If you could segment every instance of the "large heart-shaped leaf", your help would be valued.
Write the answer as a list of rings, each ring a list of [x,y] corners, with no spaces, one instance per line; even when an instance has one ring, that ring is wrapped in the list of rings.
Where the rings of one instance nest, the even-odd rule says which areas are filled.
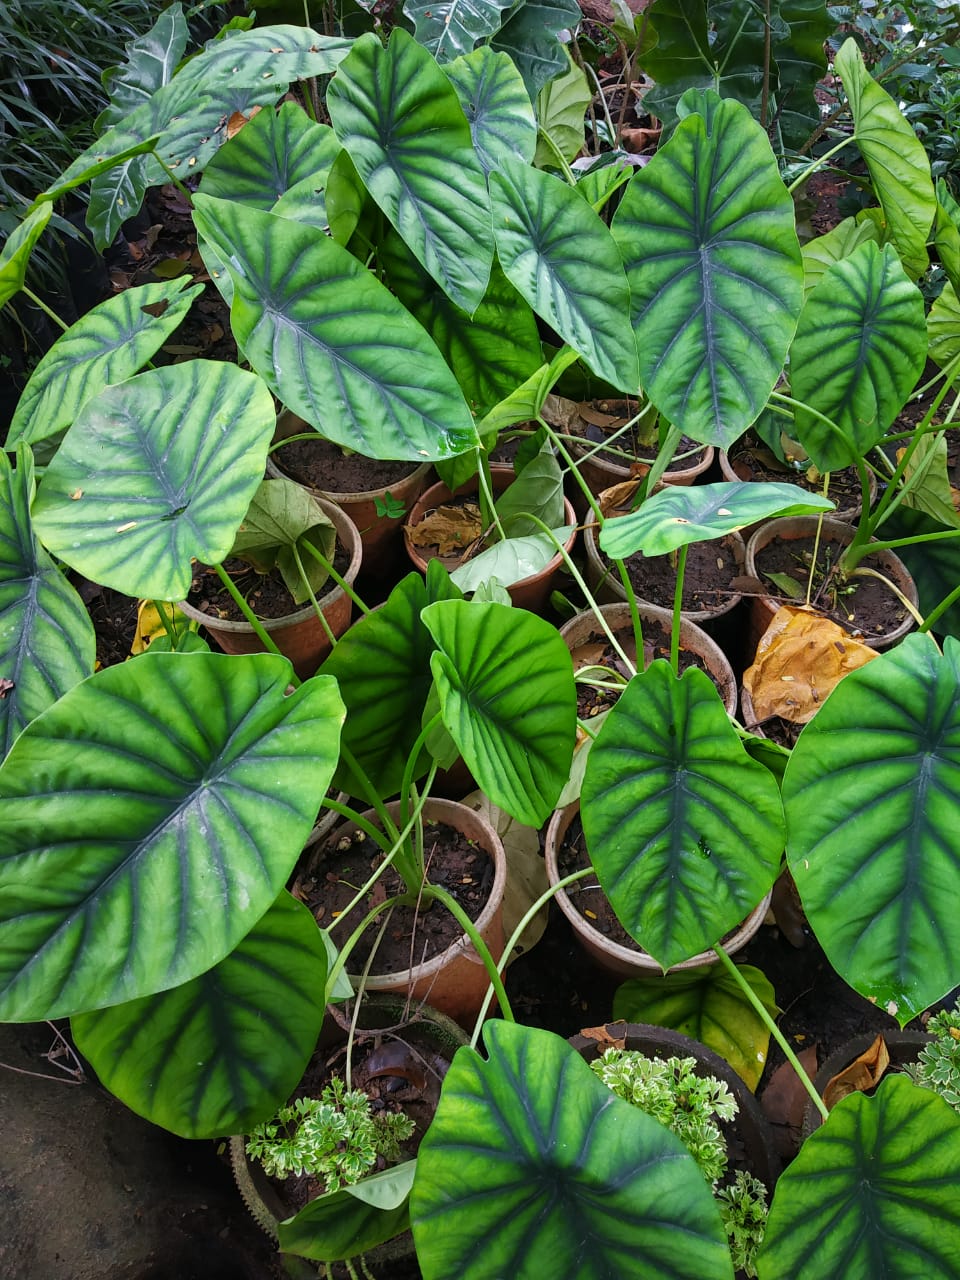
[[[508,538],[540,532],[539,521],[551,528],[558,527],[564,516],[563,476],[558,460],[547,445],[529,462],[495,502],[495,509]]]
[[[664,975],[630,979],[616,990],[613,1006],[613,1019],[671,1028],[705,1044],[721,1056],[733,1067],[752,1090],[756,1089],[763,1071],[769,1042],[769,1029],[745,995],[740,983],[721,966],[714,964]],[[760,969],[749,965],[739,965],[739,972],[772,1018],[779,1012],[773,986]]]
[[[22,440],[32,444],[59,434],[73,422],[84,404],[112,384],[126,380],[145,364],[179,325],[202,288],[199,284],[183,291],[189,276],[168,282],[159,282],[132,288],[99,304],[71,326],[49,349],[34,370],[22,394],[10,426],[7,448]]]
[[[235,336],[246,357],[284,404],[332,441],[372,457],[423,460],[452,456],[477,445],[471,414],[454,379],[432,340],[370,271],[333,240],[312,227],[298,225],[267,213],[198,194],[194,199],[197,227],[228,268],[232,289],[231,322]]]
[[[491,41],[492,49],[508,53],[521,75],[532,102],[544,85],[568,66],[563,33],[577,28],[584,15],[575,0],[520,0],[511,8],[508,19]]]
[[[34,484],[30,451],[21,446],[14,471],[5,452],[0,451],[0,686],[0,758],[6,755],[19,732],[69,688],[94,672],[95,632],[82,600],[33,535],[30,513]]]
[[[336,678],[348,712],[342,738],[383,798],[398,792],[407,758],[420,732],[421,719],[433,681],[429,660],[435,645],[419,614],[435,600],[461,598],[438,561],[429,564],[426,583],[418,573],[411,573],[396,586],[382,607],[358,620],[340,640],[320,671]],[[340,762],[335,783],[350,794],[363,795],[362,785],[345,762]]]
[[[501,808],[521,823],[539,828],[551,812],[569,773],[576,733],[576,694],[570,653],[555,628],[535,615],[500,604],[447,601],[430,605],[420,615],[439,648],[430,659],[445,724],[480,788]]]
[[[893,245],[882,248],[868,240],[827,270],[804,304],[791,350],[790,373],[793,396],[826,417],[840,429],[838,433],[820,418],[801,409],[796,412],[793,432],[819,470],[826,472],[852,465],[875,445],[900,411],[922,370],[926,359],[927,337],[922,293],[906,276]]]
[[[955,904],[960,894],[960,831],[955,818],[960,795],[960,642],[947,637],[942,657],[930,637],[911,634],[897,647],[845,677],[801,733],[784,775],[783,792],[788,828],[787,857],[810,923],[830,961],[845,981],[905,1024],[960,981],[960,937],[955,926]]]
[[[472,52],[479,41],[495,33],[500,28],[502,11],[511,7],[512,0],[439,0],[438,4],[430,0],[404,0],[403,13],[415,23],[415,39],[433,54],[439,64]]]
[[[129,1108],[150,1121],[186,1138],[215,1138],[226,1133],[243,1132],[271,1117],[293,1092],[315,1048],[325,1010],[323,995],[327,967],[326,946],[311,912],[284,891],[229,955],[204,973],[179,987],[71,1019],[71,1028],[80,1052],[90,1061],[102,1083]]]
[[[341,147],[330,126],[313,123],[298,104],[286,101],[278,111],[263,110],[247,123],[217,154],[207,167],[199,189],[205,194],[231,200],[267,212],[274,211],[281,197],[303,181],[313,181],[318,188],[324,185],[327,172]]]
[[[6,239],[0,251],[0,308],[4,305],[22,289],[31,253],[50,219],[53,209],[52,203],[45,201],[31,211]]]
[[[343,707],[333,681],[316,677],[286,697],[291,665],[275,655],[149,654],[109,668],[77,685],[23,730],[0,769],[4,822],[0,856],[0,1018],[21,1021],[68,1016],[149,995],[189,981],[226,957],[276,899],[309,833],[336,764]]]
[[[792,200],[782,182],[764,131],[740,103],[710,94],[695,102],[698,108],[681,121],[670,141],[630,181],[612,226],[626,266],[639,351],[641,384],[665,416],[696,441],[727,447],[756,419],[782,370],[800,309],[802,268]]]
[[[428,53],[400,28],[393,31],[386,49],[372,32],[358,39],[328,89],[327,105],[336,134],[351,156],[366,187],[422,265],[457,305],[472,313],[486,292],[492,260],[493,244],[484,174],[473,147],[470,130],[453,86]]]
[[[444,71],[453,84],[470,128],[475,149],[486,174],[498,167],[504,156],[512,156],[529,163],[534,159],[537,131],[536,119],[521,76],[509,55],[485,45],[446,65]]]
[[[929,346],[928,354],[933,361],[942,368],[960,352],[960,300],[952,284],[948,282],[932,305],[927,320],[927,327]]]
[[[891,237],[909,275],[915,279],[926,269],[928,262],[926,243],[936,210],[936,200],[928,158],[921,143],[895,101],[867,72],[862,56],[853,38],[848,38],[835,55],[834,68],[841,79],[854,117],[854,138],[864,158]]]
[[[630,325],[629,291],[618,249],[602,220],[575,190],[556,177],[506,157],[490,176],[492,205],[499,259],[507,276],[534,309],[576,350],[596,374],[622,390],[636,393],[638,382],[636,348]]]
[[[776,877],[785,834],[779,792],[772,774],[748,756],[712,682],[700,669],[690,668],[678,679],[662,658],[631,679],[591,746],[581,796],[581,812],[588,849],[602,886],[617,915],[632,937],[666,969],[712,947],[756,907]]]
[[[810,1260],[816,1258],[816,1271],[823,1276],[870,1277],[876,1280],[914,1280],[921,1274],[930,1280],[952,1280],[960,1247],[960,1204],[955,1193],[960,1177],[960,1117],[934,1092],[917,1087],[902,1075],[888,1075],[872,1098],[858,1091],[843,1098],[832,1110],[828,1121],[805,1141],[798,1156],[779,1179],[758,1257],[759,1280],[799,1280],[810,1273]]]
[[[110,388],[84,406],[46,472],[33,510],[36,529],[47,548],[87,577],[129,595],[165,600],[183,600],[190,587],[192,558],[217,565],[230,553],[236,531],[260,482],[276,420],[272,398],[263,382],[255,375],[225,363],[198,360],[148,371]]]
[[[753,523],[779,516],[812,514],[833,510],[834,503],[789,483],[719,482],[693,486],[669,486],[650,496],[637,510],[604,522],[599,538],[600,547],[611,558],[622,559],[640,550],[644,556],[662,555],[691,543],[719,538]]]
[[[444,1081],[438,1112],[420,1148],[410,1207],[418,1259],[426,1280],[488,1280],[493,1275],[524,1280],[545,1276],[600,1280],[621,1274],[643,1274],[670,1280],[730,1280],[733,1272],[716,1205],[695,1162],[676,1137],[645,1113],[613,1096],[568,1043],[546,1031],[495,1021],[484,1026],[487,1061],[470,1048],[460,1048]]]

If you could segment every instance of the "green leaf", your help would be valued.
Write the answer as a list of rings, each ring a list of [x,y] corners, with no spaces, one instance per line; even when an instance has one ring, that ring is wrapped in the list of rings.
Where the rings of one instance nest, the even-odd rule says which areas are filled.
[[[803,245],[801,250],[804,274],[804,301],[821,280],[830,266],[848,257],[862,244],[868,242],[880,243],[880,232],[875,222],[868,218],[846,218],[824,235],[817,237]]]
[[[150,370],[107,389],[84,405],[46,472],[33,510],[36,529],[47,548],[85,576],[130,596],[164,600],[183,600],[190,588],[192,558],[217,565],[229,554],[237,529],[262,478],[266,452],[275,429],[274,403],[264,383],[257,376],[225,363],[197,360]]]
[[[689,668],[678,680],[665,660],[657,659],[630,680],[591,747],[581,795],[581,811],[587,847],[604,891],[628,933],[666,969],[712,947],[756,907],[777,874],[785,832],[778,788],[771,774],[748,756],[712,682],[699,668]]]
[[[727,447],[756,419],[781,373],[799,312],[803,273],[791,199],[782,182],[765,134],[741,104],[707,95],[700,102],[701,110],[682,119],[671,139],[631,180],[613,222],[613,233],[623,256],[631,291],[634,327],[637,332],[641,385],[664,415],[696,441]]]
[[[511,9],[508,19],[490,42],[493,49],[507,53],[521,74],[530,99],[534,101],[542,87],[551,79],[565,70],[567,63],[567,53],[561,37],[563,32],[577,28],[583,16],[576,0],[520,0]]]
[[[417,42],[428,50],[440,64],[445,63],[461,55],[469,54],[481,40],[492,35],[500,28],[502,11],[511,7],[512,0],[439,0],[438,4],[431,0],[405,0],[402,11],[415,25],[414,36]]]
[[[228,956],[189,982],[166,991],[72,1018],[71,1028],[79,1050],[93,1066],[101,1083],[135,1113],[187,1139],[213,1138],[244,1131],[270,1118],[295,1089],[314,1051],[324,1014],[323,992],[327,967],[325,946],[311,912],[284,891]]]
[[[629,291],[618,249],[600,217],[564,181],[505,157],[499,169],[490,175],[491,197],[499,258],[507,276],[527,301],[581,356],[593,371],[619,389],[635,393],[638,387],[636,346],[629,322]]]
[[[73,422],[85,404],[110,385],[127,380],[153,356],[181,322],[195,299],[202,291],[200,284],[183,290],[190,277],[131,288],[99,304],[71,326],[49,349],[35,368],[21,396],[9,430],[7,448],[22,440],[32,444],[60,435]]]
[[[373,274],[333,240],[312,227],[300,226],[269,214],[199,194],[194,198],[197,227],[228,267],[233,289],[231,316],[232,330],[247,359],[286,406],[334,442],[372,457],[423,460],[452,456],[476,445],[476,434],[468,407],[434,343]]]
[[[4,241],[0,254],[0,308],[4,305],[23,288],[24,282],[31,253],[49,221],[53,211],[53,203],[45,201],[34,208]]]
[[[960,579],[960,538],[932,541],[923,541],[897,549],[897,554],[906,564],[917,585],[921,613],[927,615],[955,588]],[[883,536],[892,538],[909,537],[942,532],[947,528],[918,511],[909,509],[902,503],[883,526]],[[955,603],[942,615],[933,628],[937,633],[960,636],[960,604]]]
[[[537,98],[537,117],[541,132],[548,135],[565,160],[571,161],[578,155],[584,144],[586,110],[593,98],[593,88],[588,82],[584,70],[574,62],[567,52],[568,66],[564,73],[555,77],[544,86]],[[555,152],[539,135],[534,163],[540,168],[557,165]]]
[[[926,243],[936,210],[936,201],[928,158],[913,129],[889,94],[872,79],[854,40],[848,37],[835,56],[834,67],[841,79],[853,114],[855,127],[854,138],[864,158],[890,234],[907,273],[915,279],[926,269],[928,262]]]
[[[833,502],[790,483],[719,482],[704,485],[667,487],[652,495],[635,511],[604,522],[599,537],[600,548],[611,558],[622,559],[640,550],[644,556],[659,556],[695,542],[713,540],[757,522],[778,516],[812,514],[834,510]]]
[[[465,594],[477,590],[483,583],[496,579],[501,586],[508,587],[540,572],[557,556],[557,541],[563,546],[576,526],[565,526],[552,530],[553,538],[542,532],[534,535],[508,537],[488,548],[454,570],[451,579]]]
[[[416,1166],[414,1160],[365,1177],[358,1183],[312,1200],[298,1213],[278,1226],[279,1245],[283,1251],[322,1262],[330,1262],[352,1257],[370,1250],[409,1229],[409,1192]],[[371,1202],[368,1196],[378,1197],[380,1188],[386,1188],[388,1201],[396,1199],[394,1192],[401,1188],[404,1193],[398,1204],[381,1205]]]
[[[645,1274],[665,1279],[730,1280],[733,1273],[719,1215],[708,1186],[681,1141],[645,1113],[613,1096],[568,1043],[546,1031],[492,1020],[483,1027],[488,1060],[469,1047],[460,1048],[446,1076],[437,1113],[421,1145],[411,1200],[411,1215],[418,1260],[427,1280],[487,1280],[491,1277],[577,1276],[577,1280],[606,1280],[642,1264]]]
[[[349,39],[323,35],[304,25],[272,25],[241,31],[232,31],[222,38],[214,38],[177,73],[176,80],[198,88],[221,84],[250,87],[264,81],[284,86],[294,80],[330,75],[350,50],[353,42]]]
[[[564,346],[548,364],[544,364],[525,381],[489,411],[478,425],[478,432],[483,439],[508,427],[540,416],[545,401],[562,372],[577,361],[577,353]]]
[[[790,371],[792,396],[829,418],[841,429],[839,434],[809,412],[797,409],[793,433],[821,472],[842,469],[864,456],[882,436],[902,408],[925,364],[927,344],[922,293],[906,276],[894,248],[867,241],[847,257],[830,266],[803,306],[791,352]]]
[[[960,211],[941,177],[937,183],[937,202],[934,224],[934,240],[938,258],[955,292],[960,288]]]
[[[330,126],[313,123],[298,104],[286,101],[277,111],[263,109],[223,146],[207,167],[200,185],[204,194],[233,201],[266,212],[279,212],[277,207],[283,197],[301,184],[322,189],[340,146]],[[314,198],[322,215],[323,202]]]
[[[545,446],[527,465],[496,501],[495,508],[508,538],[538,533],[541,529],[532,516],[552,528],[559,527],[564,515],[563,476],[559,463],[549,446]]]
[[[328,88],[327,105],[336,134],[350,155],[366,187],[421,264],[457,305],[472,314],[486,291],[493,257],[493,241],[484,173],[472,145],[470,131],[453,86],[429,54],[401,29],[395,29],[385,49],[373,33],[359,38]]]
[[[444,70],[454,87],[470,128],[474,146],[483,169],[488,174],[499,166],[504,156],[512,156],[528,163],[532,162],[536,145],[536,119],[520,73],[509,56],[485,45],[446,65]]]
[[[34,488],[32,459],[28,449],[20,447],[15,472],[5,452],[0,451],[0,675],[5,683],[0,705],[0,759],[7,754],[19,731],[75,684],[94,672],[95,640],[93,627],[83,602],[35,537],[29,515]]]
[[[613,1019],[667,1027],[687,1035],[714,1050],[733,1067],[752,1090],[756,1089],[763,1071],[769,1040],[768,1028],[745,996],[738,982],[721,965],[710,965],[664,975],[636,978],[623,983],[614,994]],[[740,965],[739,972],[772,1018],[779,1013],[772,984],[760,970],[750,965]]]
[[[34,207],[41,207],[45,203],[56,201],[69,192],[133,158],[144,156],[153,151],[159,140],[158,135],[132,137],[117,129],[108,131],[101,141],[105,144],[89,148],[61,174],[56,183],[38,197]]]
[[[287,476],[264,479],[255,492],[236,534],[231,553],[245,560],[262,573],[278,568],[289,593],[296,604],[304,604],[311,598],[302,577],[293,548],[298,549],[307,581],[316,595],[329,578],[328,570],[309,553],[305,546],[313,546],[328,563],[333,560],[336,547],[336,528],[310,492]]]
[[[436,600],[461,598],[438,562],[428,568],[426,583],[418,573],[410,573],[395,587],[381,608],[360,618],[340,640],[321,668],[323,674],[336,677],[347,712],[342,738],[383,798],[398,792],[406,761],[420,731],[422,716],[433,681],[429,660],[435,645],[421,618],[421,611]],[[361,786],[344,760],[339,764],[335,785],[351,794],[363,794]]]
[[[286,697],[291,664],[275,655],[149,654],[109,668],[75,686],[24,730],[0,769],[4,822],[0,861],[0,1018],[19,1022],[69,1016],[153,994],[194,979],[230,953],[276,899],[308,835],[335,767],[343,709],[333,681],[314,678]]]
[[[933,304],[927,318],[928,350],[929,358],[942,368],[960,352],[960,299],[949,281]]]
[[[960,835],[955,818],[960,788],[960,643],[947,637],[942,657],[928,636],[910,634],[900,645],[844,678],[800,735],[784,775],[783,792],[788,831],[787,857],[809,921],[831,963],[848,984],[889,1011],[903,1025],[954,986],[960,969],[960,947],[953,905],[960,893]]]
[[[775,103],[771,103],[771,112],[776,112],[777,127],[785,145],[794,149],[802,146],[821,121],[815,90],[827,71],[825,45],[836,29],[835,20],[824,0],[780,0],[779,13],[781,27],[785,25],[790,35],[781,41],[774,36],[772,51],[776,64],[778,86]]]
[[[904,473],[904,488],[903,505],[925,513],[945,527],[960,527],[960,514],[955,507],[948,469],[948,452],[946,435],[941,432],[934,435],[927,434],[918,439]],[[924,546],[922,553],[926,554],[931,549]]]
[[[570,653],[553,626],[532,614],[493,603],[480,604],[446,600],[428,606],[420,616],[439,648],[430,658],[445,723],[480,788],[516,821],[535,827],[543,825],[552,810],[569,773],[576,732],[576,696]]]
[[[960,1117],[935,1093],[915,1085],[902,1075],[887,1075],[872,1098],[857,1091],[842,1099],[832,1110],[829,1120],[805,1141],[797,1157],[778,1182],[758,1257],[758,1273],[762,1280],[787,1280],[807,1274],[813,1257],[821,1275],[915,1280],[919,1270],[927,1280],[952,1280],[960,1245],[960,1215],[955,1190],[960,1174]]]

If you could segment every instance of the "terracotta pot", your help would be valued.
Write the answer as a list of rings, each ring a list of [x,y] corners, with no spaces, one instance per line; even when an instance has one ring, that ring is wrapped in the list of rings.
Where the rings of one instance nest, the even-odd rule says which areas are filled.
[[[737,707],[737,686],[733,670],[720,647],[699,627],[682,616],[680,630],[680,647],[701,657],[718,689],[729,715],[735,716]],[[570,620],[559,630],[573,656],[575,673],[578,668],[576,649],[597,639],[603,642],[606,638],[594,614],[589,610]],[[601,605],[601,613],[629,656],[635,659],[636,653],[629,606],[625,603]],[[669,634],[672,628],[672,616],[668,611],[646,603],[638,605],[642,625],[657,624]]]
[[[451,572],[459,563],[459,556],[427,557],[411,540],[409,530],[421,522],[429,512],[456,497],[474,495],[478,489],[478,479],[473,477],[453,493],[442,483],[431,486],[414,505],[404,531],[405,544],[410,560],[420,572],[425,573],[430,558],[439,558]],[[514,605],[536,613],[547,604],[554,579],[563,562],[559,551],[540,572],[510,586],[508,590]],[[514,480],[515,474],[512,467],[491,467],[492,485],[495,497],[504,492]],[[576,526],[576,515],[570,501],[564,498],[564,524]],[[565,543],[567,554],[571,551],[576,539],[576,528]]]
[[[724,479],[728,481],[743,481],[765,483],[765,476],[756,481],[754,471],[747,456],[739,453],[732,457],[725,451],[721,450],[718,454],[718,462]],[[859,518],[862,508],[862,501],[858,493],[856,501],[838,508],[831,514],[831,518],[844,522],[853,523]],[[869,480],[870,501],[872,506],[876,499],[878,490],[878,482],[875,474],[870,471]],[[740,532],[746,540],[760,525],[754,524],[744,527]],[[788,472],[782,478],[783,482],[797,483],[796,479]]]
[[[888,1071],[916,1061],[923,1046],[931,1042],[935,1037],[922,1032],[894,1030],[868,1032],[852,1039],[828,1057],[814,1079],[814,1085],[821,1098],[830,1081],[870,1048],[878,1034],[882,1034],[890,1059]],[[802,1135],[804,1139],[822,1124],[822,1117],[810,1099],[805,1106],[802,1129]]]
[[[757,559],[760,551],[776,539],[801,540],[812,538],[816,533],[818,518],[813,516],[779,518],[765,522],[751,535],[746,548],[746,575],[764,581],[757,567]],[[874,553],[880,563],[880,571],[893,582],[914,607],[918,607],[918,595],[915,583],[902,561],[892,551],[884,549]],[[750,652],[755,653],[759,641],[783,601],[767,595],[753,596],[749,631]],[[913,616],[907,613],[901,622],[885,634],[873,636],[863,634],[860,638],[871,647],[879,651],[892,647],[916,626]],[[822,522],[821,549],[831,543],[835,548],[848,546],[855,534],[854,527],[825,517]]]
[[[626,593],[618,572],[598,546],[599,526],[592,522],[584,529],[584,543],[587,559],[586,572],[587,582],[599,602],[626,601]],[[682,610],[682,617],[701,626],[722,617],[735,609],[742,599],[741,593],[731,590],[720,604],[711,608]],[[737,568],[736,576],[743,575],[746,556],[745,544],[739,533],[735,532],[717,540],[731,553]],[[643,597],[638,592],[638,600]],[[615,515],[606,518],[616,519]]]
[[[448,1066],[458,1048],[469,1042],[467,1035],[453,1020],[427,1005],[411,1007],[401,997],[382,995],[367,995],[360,1004],[357,1025],[361,1032],[374,1032],[381,1028],[390,1028],[391,1039],[399,1039],[432,1063],[435,1068],[442,1063]],[[275,1184],[265,1173],[259,1161],[247,1159],[245,1148],[245,1136],[234,1135],[230,1138],[229,1151],[234,1178],[246,1206],[261,1229],[274,1240],[278,1240],[278,1224],[291,1216],[291,1207],[285,1205]],[[408,1231],[364,1254],[365,1263],[377,1273],[386,1275],[390,1272],[379,1267],[414,1255],[413,1235]],[[328,1056],[331,1045],[345,1042],[345,1033],[329,1017],[325,1022],[317,1052]],[[315,1274],[313,1268],[304,1268],[302,1275]],[[399,1033],[393,1029],[405,1024]]]
[[[350,517],[359,532],[363,547],[364,572],[375,570],[384,558],[390,558],[400,549],[403,521],[426,486],[432,469],[432,464],[427,462],[414,466],[410,473],[387,486],[359,491],[320,489],[305,485],[314,495],[335,503]],[[312,430],[310,425],[287,410],[279,415],[275,440],[284,439],[291,435]],[[402,504],[404,515],[398,518],[378,515],[377,500],[384,501],[388,492],[393,500]],[[281,476],[289,474],[275,460],[275,455],[269,455],[266,467],[268,476]]]
[[[366,991],[404,995],[413,1001],[427,1001],[435,1008],[471,1028],[489,986],[487,971],[466,935],[462,935],[442,953],[411,968],[384,975],[373,972],[365,978]],[[424,808],[424,819],[442,822],[458,830],[488,854],[494,865],[494,877],[489,900],[474,924],[497,962],[501,958],[505,942],[502,916],[503,900],[506,884],[506,861],[502,843],[492,826],[475,811],[454,801],[430,798]],[[357,828],[351,823],[342,823],[335,828],[326,843],[328,849]],[[394,802],[386,808],[394,819],[399,809],[398,802]],[[363,815],[369,821],[376,823],[376,813],[372,809]],[[322,870],[322,849],[317,849],[318,862],[314,865]],[[351,975],[351,981],[358,985],[359,977]]]
[[[302,679],[309,678],[332,649],[329,639],[311,604],[285,617],[261,620],[264,629],[293,664],[296,673]],[[225,653],[244,654],[263,652],[264,646],[248,622],[215,618],[182,601],[178,606],[187,616],[201,624]],[[342,576],[351,585],[355,580],[361,564],[362,547],[359,535],[351,520],[333,503],[318,497],[317,502],[335,525],[338,537],[350,554],[350,562]],[[352,601],[340,586],[335,586],[317,600],[335,637],[342,635],[349,627],[352,615]]]
[[[629,948],[612,941],[589,922],[575,906],[564,889],[555,894],[559,907],[574,929],[578,942],[592,959],[609,973],[622,978],[658,976],[664,973],[660,965],[647,953],[638,947]],[[562,878],[558,868],[558,855],[569,825],[579,812],[579,800],[553,813],[545,833],[545,859],[549,883],[554,886]],[[769,892],[732,935],[724,941],[724,948],[728,955],[738,951],[756,934],[766,915],[771,896]],[[717,957],[712,948],[670,968],[667,972],[677,972],[717,962]]]
[[[673,1057],[695,1059],[695,1073],[701,1077],[712,1076],[726,1083],[738,1103],[738,1115],[731,1121],[718,1121],[732,1155],[742,1147],[744,1161],[753,1175],[763,1182],[771,1197],[781,1168],[770,1126],[749,1088],[733,1068],[721,1057],[702,1043],[673,1030],[652,1025],[617,1022],[599,1028],[609,1040],[623,1041],[623,1048],[663,1060]],[[570,1037],[569,1043],[588,1063],[597,1060],[608,1045],[602,1044],[589,1032]]]

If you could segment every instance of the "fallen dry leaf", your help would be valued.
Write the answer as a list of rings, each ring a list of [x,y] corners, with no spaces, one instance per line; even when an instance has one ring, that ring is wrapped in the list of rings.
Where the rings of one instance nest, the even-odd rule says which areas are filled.
[[[755,720],[759,723],[775,715],[799,725],[807,723],[842,677],[878,656],[876,651],[854,639],[837,624],[806,608],[785,605],[778,610],[759,643],[754,662],[744,673],[743,682],[753,702]]]
[[[580,1034],[587,1039],[596,1041],[598,1048],[598,1052],[602,1054],[607,1048],[625,1049],[625,1038],[611,1036],[606,1025],[580,1029]]]
[[[438,546],[440,556],[467,549],[484,531],[479,507],[472,502],[461,506],[441,506],[430,512],[419,524],[406,526],[411,542],[416,546]]]
[[[823,1093],[823,1100],[829,1111],[843,1098],[855,1092],[867,1092],[878,1084],[889,1064],[889,1054],[882,1035],[878,1034],[872,1045],[846,1068],[831,1079],[827,1084]]]
[[[791,1159],[799,1149],[804,1111],[809,1096],[792,1066],[789,1062],[783,1062],[773,1073],[760,1098],[760,1105],[772,1128],[776,1147],[782,1159]],[[797,1057],[806,1073],[812,1078],[817,1072],[817,1047],[815,1043],[798,1053]]]
[[[639,488],[643,477],[649,469],[645,464],[638,464],[644,467],[643,474],[632,476],[630,480],[616,484],[602,491],[599,496],[599,503],[602,514],[606,516],[621,509],[629,509],[631,501]]]
[[[236,111],[232,113],[227,122],[226,131],[227,140],[232,139],[242,128],[251,119],[260,112],[261,106],[255,105],[247,116],[240,111]]]

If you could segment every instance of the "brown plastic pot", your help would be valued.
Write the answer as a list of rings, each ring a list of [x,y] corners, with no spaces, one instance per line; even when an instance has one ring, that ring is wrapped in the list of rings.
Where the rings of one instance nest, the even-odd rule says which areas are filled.
[[[384,558],[391,558],[400,546],[403,522],[427,484],[432,467],[430,462],[415,465],[410,473],[393,483],[377,488],[359,491],[323,490],[305,486],[314,495],[335,503],[350,517],[359,532],[363,548],[364,572],[376,570]],[[309,424],[286,410],[280,414],[275,439],[279,440],[295,434],[312,430]],[[402,504],[404,515],[398,518],[378,515],[377,502],[385,501],[388,491],[391,499]],[[283,476],[287,474],[270,455],[266,467],[268,476]]]
[[[421,522],[429,512],[457,497],[470,496],[478,492],[478,480],[475,476],[453,492],[441,482],[432,486],[423,493],[414,506],[404,530],[405,545],[411,561],[420,572],[425,573],[430,559],[439,558],[449,571],[456,569],[460,561],[458,556],[426,557],[412,541],[409,530]],[[559,551],[541,571],[509,586],[508,590],[514,606],[534,612],[541,610],[547,603],[554,579],[563,562]],[[513,468],[508,466],[496,466],[491,468],[492,485],[495,497],[504,492],[516,477]],[[564,499],[564,524],[576,526],[576,515],[569,499]],[[569,554],[576,540],[575,527],[565,544],[565,550]]]
[[[726,451],[720,450],[718,454],[718,463],[724,479],[734,482],[766,483],[764,478],[757,480],[747,458],[741,455],[730,457]],[[842,522],[855,523],[861,514],[862,502],[859,498],[849,506],[837,509],[831,513],[831,518]],[[878,490],[876,474],[869,472],[869,487],[871,508],[876,499]],[[742,535],[747,539],[759,526],[760,521],[741,530]],[[782,479],[787,482],[798,483],[788,473]]]
[[[440,954],[415,966],[386,975],[371,973],[363,980],[366,991],[402,995],[413,1001],[428,1001],[433,1007],[471,1029],[489,986],[487,970],[466,935],[462,935]],[[423,814],[425,820],[440,821],[458,830],[487,854],[494,864],[494,877],[489,900],[474,924],[496,961],[500,961],[505,943],[502,912],[506,880],[506,859],[501,841],[493,827],[477,812],[455,801],[432,798],[425,803]],[[346,822],[337,826],[325,842],[328,849],[357,829],[353,823]],[[399,811],[399,802],[394,802],[386,808],[394,819]],[[371,809],[362,816],[376,824],[376,813]],[[356,986],[360,977],[350,976]]]
[[[285,617],[262,620],[262,626],[293,665],[300,679],[311,677],[331,649],[330,641],[311,604]],[[223,651],[229,654],[245,654],[263,652],[265,647],[248,622],[216,618],[182,601],[178,606],[184,614],[202,625]],[[339,538],[350,554],[350,561],[342,576],[351,585],[354,581],[361,566],[362,548],[360,537],[352,521],[335,504],[317,496],[319,505],[334,524]],[[352,601],[340,586],[335,586],[317,600],[334,636],[339,637],[348,629],[352,615]]]
[[[881,1032],[869,1032],[851,1039],[828,1057],[814,1079],[814,1085],[821,1098],[830,1081],[870,1048],[878,1034],[882,1035],[888,1051],[890,1060],[889,1071],[917,1061],[921,1049],[935,1038],[931,1035],[918,1031],[885,1030]],[[823,1122],[819,1111],[810,1099],[805,1106],[802,1129],[803,1138],[809,1137]]]
[[[701,657],[721,696],[728,714],[735,716],[737,707],[737,687],[734,672],[724,653],[709,635],[683,615],[680,621],[680,647]],[[576,650],[594,639],[605,640],[605,635],[592,611],[586,611],[569,620],[559,631],[573,656],[575,673],[578,668]],[[629,606],[625,602],[601,605],[600,611],[628,655],[635,660],[636,652]],[[669,634],[672,628],[672,614],[667,610],[642,602],[637,605],[642,625],[656,623]]]
[[[761,550],[776,539],[803,541],[815,535],[819,521],[816,516],[781,517],[765,522],[753,533],[747,543],[745,572],[749,576],[763,581],[757,566],[757,558]],[[874,553],[881,564],[880,571],[893,582],[914,607],[918,607],[918,595],[915,582],[901,559],[890,550],[882,549]],[[755,653],[760,640],[783,601],[768,595],[757,595],[752,598],[749,641],[751,653]],[[882,651],[896,644],[917,625],[912,615],[907,613],[901,622],[886,634],[872,636],[865,634],[856,636],[875,650]],[[847,547],[856,533],[854,527],[832,519],[823,518],[820,539],[821,553],[824,545],[831,544],[836,548]]]
[[[602,968],[616,977],[625,978],[659,976],[664,972],[659,964],[641,948],[629,948],[613,941],[593,926],[576,908],[565,890],[561,889],[555,895],[559,907],[571,925],[581,947]],[[558,868],[558,855],[568,828],[580,807],[579,800],[553,813],[546,830],[544,851],[548,880],[551,885],[556,885],[562,877]],[[729,955],[738,951],[756,934],[766,915],[771,896],[769,891],[759,904],[745,919],[734,934],[724,941],[724,949]],[[716,952],[710,949],[672,967],[667,972],[677,972],[717,962]]]
[[[738,1112],[732,1121],[718,1121],[731,1153],[742,1150],[744,1162],[754,1176],[764,1183],[771,1198],[781,1169],[770,1126],[748,1086],[726,1061],[702,1043],[673,1030],[653,1025],[617,1022],[598,1029],[606,1037],[603,1044],[590,1032],[570,1037],[569,1044],[589,1063],[599,1058],[611,1041],[622,1041],[625,1049],[663,1060],[673,1057],[695,1059],[695,1073],[701,1077],[712,1076],[725,1083],[738,1102]]]

